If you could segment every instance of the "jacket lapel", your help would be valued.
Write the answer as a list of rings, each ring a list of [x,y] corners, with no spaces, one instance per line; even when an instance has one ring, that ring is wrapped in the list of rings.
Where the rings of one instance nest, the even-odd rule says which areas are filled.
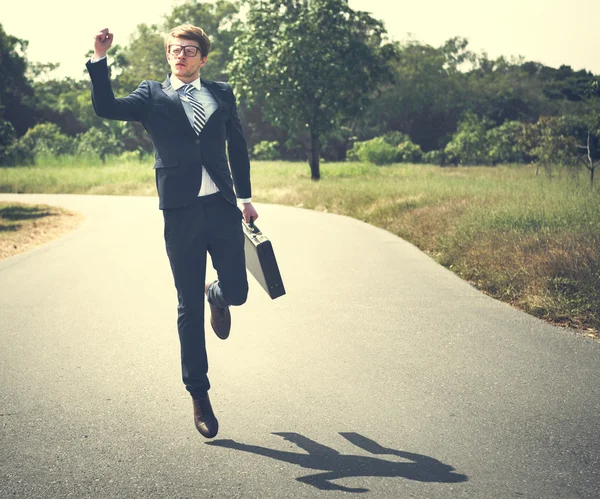
[[[214,82],[205,80],[201,78],[201,85],[207,88],[217,103],[218,107],[217,112],[223,109],[224,102],[221,97],[221,91],[219,87]]]
[[[175,91],[171,85],[169,77],[168,76],[162,84],[163,90],[173,103],[175,105],[177,116],[176,115],[177,121],[181,123],[183,128],[187,131],[185,132],[189,134],[196,138],[196,134],[189,121],[186,113],[181,102],[179,95],[176,90]]]

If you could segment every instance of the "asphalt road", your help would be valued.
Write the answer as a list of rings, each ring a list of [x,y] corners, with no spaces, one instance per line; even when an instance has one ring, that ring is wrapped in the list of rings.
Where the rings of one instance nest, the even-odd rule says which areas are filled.
[[[193,424],[191,402],[181,383],[176,318],[176,297],[162,238],[162,218],[154,198],[31,195],[0,195],[0,199],[56,204],[83,212],[88,218],[80,229],[50,244],[0,262],[0,353],[1,497],[191,497],[263,498],[368,495],[375,497],[584,498],[600,497],[600,342],[545,323],[483,295],[406,242],[386,232],[345,217],[280,206],[259,205],[261,229],[272,239],[288,294],[272,302],[252,279],[248,304],[233,310],[233,330],[226,342],[207,332],[213,405],[220,422],[220,433],[212,443],[199,435]]]

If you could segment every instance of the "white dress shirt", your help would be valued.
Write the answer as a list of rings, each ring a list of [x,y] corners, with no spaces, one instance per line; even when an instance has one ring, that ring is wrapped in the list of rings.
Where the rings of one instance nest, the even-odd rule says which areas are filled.
[[[199,78],[190,83],[194,88],[193,95],[203,106],[207,122],[212,114],[218,109],[218,105],[214,98],[208,89],[202,86]],[[189,100],[182,87],[186,84],[173,75],[171,75],[170,80],[172,88],[177,91],[191,126],[193,129],[194,119],[194,112]],[[202,182],[198,196],[204,196],[218,192],[219,190],[203,165],[202,168]]]

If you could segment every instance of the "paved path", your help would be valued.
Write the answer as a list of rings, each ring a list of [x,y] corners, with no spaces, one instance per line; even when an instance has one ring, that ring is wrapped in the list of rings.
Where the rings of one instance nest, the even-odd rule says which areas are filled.
[[[83,212],[88,220],[80,229],[50,244],[0,262],[0,353],[1,497],[223,497],[262,498],[340,496],[362,491],[374,497],[417,498],[596,497],[600,494],[600,343],[548,325],[479,293],[406,242],[386,232],[348,218],[280,206],[260,205],[261,227],[273,240],[289,295],[272,302],[253,280],[248,304],[233,311],[234,328],[225,343],[208,334],[212,398],[222,429],[214,443],[204,440],[193,427],[191,404],[180,380],[178,341],[175,326],[176,298],[162,240],[162,220],[155,198],[26,195],[0,195],[0,199],[53,203]]]

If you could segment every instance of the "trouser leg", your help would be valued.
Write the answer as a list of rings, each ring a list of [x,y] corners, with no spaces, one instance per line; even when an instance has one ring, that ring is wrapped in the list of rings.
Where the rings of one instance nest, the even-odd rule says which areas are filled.
[[[244,237],[241,224],[242,215],[237,207],[227,202],[224,198],[220,198],[218,201],[207,206],[208,241],[207,246],[214,268],[217,272],[218,280],[211,284],[208,291],[208,301],[216,306],[223,307],[234,305],[242,305],[247,300],[248,288],[244,249]]]
[[[207,374],[208,370],[208,362],[205,342],[204,319],[204,287],[206,266],[207,234],[205,207],[198,203],[191,207],[163,211],[165,224],[164,237],[178,297],[178,315],[177,322],[181,351],[182,378],[187,390],[195,396],[201,396],[209,390],[210,386]]]

